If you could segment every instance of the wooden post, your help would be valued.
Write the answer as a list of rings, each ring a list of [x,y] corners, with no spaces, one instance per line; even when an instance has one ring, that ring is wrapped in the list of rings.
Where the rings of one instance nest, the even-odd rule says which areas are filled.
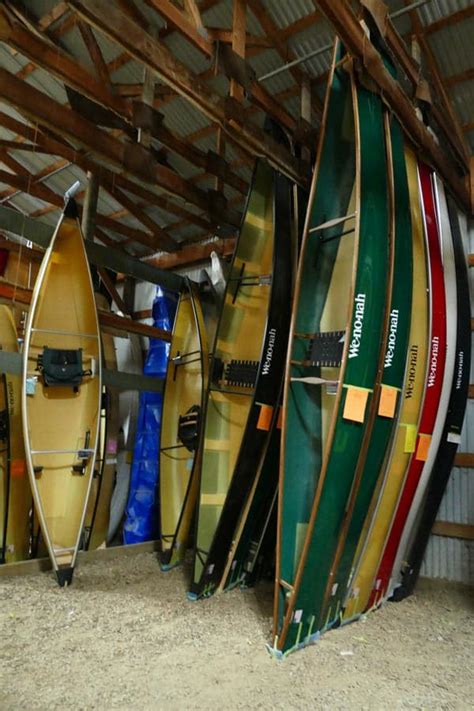
[[[234,52],[243,58],[245,57],[246,33],[246,0],[233,0],[233,21],[232,48]],[[230,81],[230,96],[241,101],[243,100],[243,88],[233,80]]]
[[[81,225],[83,234],[85,239],[92,241],[94,240],[99,189],[99,181],[96,175],[89,171],[87,173],[88,184],[85,193]]]

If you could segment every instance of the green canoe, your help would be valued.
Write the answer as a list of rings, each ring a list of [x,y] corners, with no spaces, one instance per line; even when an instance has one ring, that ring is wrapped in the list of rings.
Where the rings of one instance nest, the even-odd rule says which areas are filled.
[[[336,555],[328,581],[323,617],[326,626],[330,626],[339,621],[341,607],[344,602],[350,581],[352,565],[371,499],[380,477],[384,471],[383,465],[394,433],[401,401],[411,318],[412,286],[413,271],[412,266],[412,239],[409,192],[405,160],[403,132],[396,118],[389,119],[387,114],[386,120],[387,156],[392,165],[390,188],[392,227],[394,234],[393,278],[382,380],[378,395],[374,400],[376,414],[367,454],[359,459],[358,468],[360,472],[358,485],[354,485]]]
[[[356,85],[350,60],[344,61],[344,50],[340,46],[336,49],[330,83],[298,277],[285,384],[277,555],[274,634],[274,650],[277,656],[310,642],[318,636],[323,623],[322,616],[324,596],[356,470],[359,453],[364,442],[381,352],[389,273],[390,238],[387,173],[382,103],[376,95]]]

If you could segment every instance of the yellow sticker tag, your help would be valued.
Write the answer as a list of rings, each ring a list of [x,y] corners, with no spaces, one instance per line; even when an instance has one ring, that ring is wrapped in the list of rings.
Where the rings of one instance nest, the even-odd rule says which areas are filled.
[[[395,415],[396,406],[397,402],[397,389],[393,387],[385,385],[381,385],[381,391],[378,411],[378,415],[382,417],[392,418],[393,419]]]
[[[346,397],[343,414],[344,419],[346,419],[361,423],[364,422],[366,406],[368,398],[369,391],[366,389],[350,386],[347,389]]]
[[[416,447],[417,429],[416,425],[406,424],[405,427],[405,432],[404,453],[412,453],[415,451]]]

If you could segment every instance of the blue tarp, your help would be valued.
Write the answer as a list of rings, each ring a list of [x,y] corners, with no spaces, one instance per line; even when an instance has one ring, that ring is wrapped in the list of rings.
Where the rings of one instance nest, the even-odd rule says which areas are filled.
[[[137,425],[130,479],[130,488],[123,534],[125,543],[129,544],[158,539],[160,535],[159,526],[159,500],[158,491],[159,469],[159,447],[162,401],[162,394],[143,392],[140,397]],[[158,286],[152,308],[153,326],[167,330],[172,330],[177,304],[177,295]],[[144,367],[144,374],[165,378],[170,345],[158,339],[151,339]]]

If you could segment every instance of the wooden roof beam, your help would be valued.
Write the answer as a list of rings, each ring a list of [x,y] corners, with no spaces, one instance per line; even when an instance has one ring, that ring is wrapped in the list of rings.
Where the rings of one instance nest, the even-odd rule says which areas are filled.
[[[448,89],[460,83],[474,80],[474,68],[470,68],[462,72],[444,78],[444,84]]]
[[[421,79],[422,79],[420,67],[410,53],[405,43],[395,28],[392,21],[389,17],[387,7],[383,4],[382,0],[371,0],[372,5],[376,10],[378,9],[381,15],[385,13],[384,22],[384,38],[387,44],[393,53],[397,61],[414,87],[418,87]],[[448,110],[445,105],[444,110],[440,110],[434,102],[431,106],[431,114],[442,130],[452,150],[463,170],[466,173],[468,169],[468,155],[466,150],[464,141],[460,139],[449,115],[447,115]],[[347,0],[342,0],[343,7],[347,5]],[[360,5],[363,0],[359,0]]]
[[[45,31],[60,20],[64,19],[69,11],[68,3],[64,0],[61,0],[48,12],[43,15],[38,21],[38,26],[41,31]]]
[[[189,20],[186,15],[168,0],[146,0],[147,4],[154,9],[195,47],[211,60],[215,59],[215,50],[213,42],[203,36]],[[279,121],[292,132],[296,127],[294,118],[281,108],[271,95],[255,81],[252,85],[252,95],[251,100],[256,102],[260,107]],[[71,0],[71,4],[81,16],[85,17],[84,12],[92,9],[91,4],[97,4],[90,0]],[[95,8],[101,11],[88,16],[90,20],[95,22],[102,12],[102,8]],[[116,18],[120,24],[120,17]],[[114,40],[119,41],[116,35]],[[102,30],[107,33],[106,29]]]
[[[452,140],[452,134],[454,131],[458,150],[464,157],[464,162],[467,166],[468,147],[460,125],[460,124],[446,90],[446,83],[441,76],[436,59],[428,41],[424,35],[421,21],[416,10],[412,10],[409,14],[413,28],[421,49],[425,57],[431,76],[434,87],[444,109],[440,126],[444,133],[448,133],[448,139]],[[409,4],[410,0],[405,0],[405,4]],[[438,113],[438,121],[442,115]]]
[[[201,110],[210,120],[219,124],[245,149],[256,155],[265,155],[272,164],[292,178],[303,184],[307,184],[307,173],[301,171],[300,164],[288,151],[278,144],[258,128],[245,121],[240,122],[238,116],[227,105],[225,100],[211,90],[182,64],[175,59],[170,51],[160,43],[146,34],[115,6],[106,7],[91,0],[70,0],[70,4],[81,16],[122,46],[136,59],[152,69],[167,83],[175,87],[178,92]],[[292,118],[290,129],[294,130],[295,122]],[[280,120],[284,118],[278,105]],[[257,90],[253,95],[258,104]]]
[[[277,52],[285,63],[291,62],[297,58],[295,54],[281,38],[280,30],[271,17],[260,0],[248,0],[249,7],[260,24],[266,36],[269,38]],[[310,79],[307,74],[300,66],[293,66],[287,70],[299,86]],[[318,110],[321,115],[322,112],[322,103],[317,96],[313,96],[313,104]]]
[[[113,172],[101,164],[95,163],[91,158],[80,153],[65,143],[40,133],[36,127],[30,126],[17,121],[0,111],[0,124],[30,141],[36,141],[36,146],[41,150],[51,154],[61,156],[76,164],[85,171],[89,170],[99,175],[102,184],[113,197],[116,190],[121,188],[150,204],[156,205],[165,211],[178,217],[187,217],[189,221],[207,232],[212,231],[212,225],[210,221],[192,212],[163,196],[151,191],[121,174]]]
[[[113,95],[112,86],[104,87],[104,82],[99,82],[84,68],[73,60],[58,48],[57,52],[52,50],[50,46],[16,22],[0,12],[0,38],[7,42],[42,68],[51,73],[57,78],[68,86],[117,114],[127,122],[133,124],[133,114],[132,105],[124,99]],[[162,125],[153,132],[156,138],[172,151],[178,154],[197,167],[212,170],[212,163],[206,153],[191,145]],[[224,181],[245,195],[248,188],[247,183],[229,169],[228,165],[221,165],[221,174]],[[91,33],[89,25],[82,23],[87,29]]]
[[[107,88],[110,92],[111,86],[110,75],[99,45],[97,40],[90,26],[86,23],[79,20],[78,27],[81,35],[94,67],[101,81]]]
[[[146,183],[156,185],[169,194],[177,196],[207,212],[211,211],[226,224],[236,225],[240,224],[240,216],[229,210],[219,212],[218,207],[211,205],[207,194],[195,188],[173,171],[157,162],[146,149],[128,141],[120,141],[77,114],[66,108],[43,93],[19,80],[4,69],[0,69],[0,94],[5,102],[14,106],[27,117],[43,126],[59,132],[64,136],[99,158],[104,159],[121,170]]]
[[[418,117],[411,101],[400,85],[388,72],[379,53],[368,39],[366,34],[353,11],[346,0],[342,0],[335,6],[333,0],[318,0],[318,5],[327,17],[351,54],[361,62],[366,72],[375,82],[383,93],[384,99],[399,119],[404,129],[416,146],[420,148],[424,154],[425,158],[438,172],[465,209],[470,209],[470,204],[468,192],[464,183],[458,176],[451,163],[435,141],[426,127]]]

